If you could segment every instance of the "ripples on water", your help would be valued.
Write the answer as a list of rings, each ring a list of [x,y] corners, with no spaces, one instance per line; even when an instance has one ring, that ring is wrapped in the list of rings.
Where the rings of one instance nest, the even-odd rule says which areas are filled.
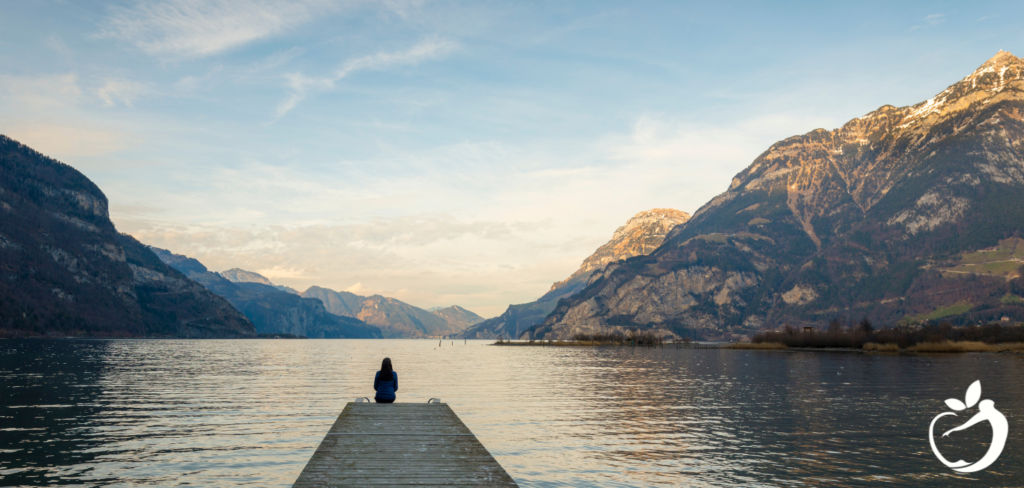
[[[0,486],[71,484],[101,485],[290,486],[346,402],[372,393],[372,377],[384,356],[391,356],[400,377],[399,401],[422,402],[437,396],[449,404],[521,486],[875,486],[1024,485],[1024,375],[1024,360],[1020,356],[980,355],[925,356],[843,353],[605,348],[494,347],[478,340],[467,345],[413,340],[205,340],[37,341],[0,341]],[[975,379],[1010,421],[1010,439],[998,463],[978,474],[957,475],[937,462],[928,445],[927,428],[932,417],[946,410],[943,399],[962,396]],[[940,444],[947,458],[974,460],[984,454],[991,431],[979,426]],[[943,432],[967,419],[962,415],[941,426]]]

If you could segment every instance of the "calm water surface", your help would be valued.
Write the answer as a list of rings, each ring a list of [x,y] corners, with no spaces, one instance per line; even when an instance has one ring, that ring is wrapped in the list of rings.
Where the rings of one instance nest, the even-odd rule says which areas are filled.
[[[400,376],[399,401],[422,402],[437,396],[450,405],[521,486],[1024,486],[1024,357],[982,354],[931,356],[845,353],[605,348],[495,347],[478,340],[465,345],[412,340],[158,340],[84,341],[0,341],[0,486],[80,485],[213,486],[290,486],[346,402],[372,393],[372,377],[384,356],[391,357]],[[971,475],[957,475],[937,461],[928,446],[927,425],[951,397],[963,399],[968,384],[980,378],[984,394],[1009,420],[1010,438],[1000,459],[985,471]],[[987,448],[991,432],[986,423],[939,442],[947,459],[978,460]],[[941,432],[964,422],[973,412],[940,420]]]

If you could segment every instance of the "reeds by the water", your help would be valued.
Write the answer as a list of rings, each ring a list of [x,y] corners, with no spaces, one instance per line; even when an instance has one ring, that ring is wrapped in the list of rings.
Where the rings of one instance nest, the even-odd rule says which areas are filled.
[[[911,328],[885,328],[877,330],[865,319],[858,324],[845,327],[836,319],[824,330],[800,330],[789,326],[780,331],[764,331],[754,335],[751,343],[782,343],[791,348],[844,348],[871,351],[956,352],[979,352],[1022,351],[1024,347],[1014,344],[1024,344],[1024,326],[997,324],[975,325],[956,327],[948,323]]]
[[[1024,353],[1024,342],[993,344],[988,344],[978,341],[942,341],[940,342],[923,342],[901,349],[898,344],[890,342],[886,343],[868,342],[863,344],[861,350],[875,352],[903,352],[936,353],[990,352],[995,353],[1005,352],[1012,353]],[[730,349],[748,349],[771,350],[786,349],[790,347],[781,342],[763,342],[757,343],[742,342],[727,344],[722,347]]]
[[[941,342],[925,342],[917,344],[906,349],[911,352],[949,352],[953,353],[960,352],[1017,352],[1024,351],[1024,343],[992,344],[988,344],[976,341],[945,341]]]
[[[912,352],[990,352],[990,345],[976,341],[943,341],[941,342],[926,342],[915,344],[905,350]]]
[[[578,334],[574,337],[577,342],[616,344],[643,346],[654,347],[663,345],[664,339],[651,331],[631,329],[624,333],[619,332],[592,334]]]
[[[755,344],[762,343],[780,343],[788,347],[801,348],[860,348],[869,341],[867,334],[857,331],[838,331],[828,332],[787,330],[782,332],[772,331],[761,332],[755,335],[751,342]]]
[[[882,343],[868,342],[863,345],[862,349],[868,351],[893,352],[898,352],[899,348],[898,344],[894,343]]]

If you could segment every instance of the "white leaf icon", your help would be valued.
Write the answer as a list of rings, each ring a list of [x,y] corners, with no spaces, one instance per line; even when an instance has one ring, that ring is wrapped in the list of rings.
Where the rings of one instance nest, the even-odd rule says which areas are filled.
[[[970,408],[977,404],[980,398],[981,394],[981,390],[980,379],[971,384],[968,389],[966,395],[966,407]]]
[[[945,400],[946,405],[950,408],[954,410],[959,411],[966,410],[967,406],[959,400],[954,398]]]

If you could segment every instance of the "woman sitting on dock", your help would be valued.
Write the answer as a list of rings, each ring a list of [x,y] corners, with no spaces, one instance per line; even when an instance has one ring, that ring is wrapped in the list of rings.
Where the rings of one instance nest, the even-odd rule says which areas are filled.
[[[374,383],[374,389],[376,392],[374,400],[378,403],[393,403],[396,399],[396,392],[398,388],[397,375],[393,370],[390,358],[384,358],[380,371],[376,372]]]

